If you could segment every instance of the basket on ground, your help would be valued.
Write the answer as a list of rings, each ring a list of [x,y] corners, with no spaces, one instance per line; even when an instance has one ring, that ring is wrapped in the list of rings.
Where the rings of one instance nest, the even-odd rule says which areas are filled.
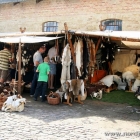
[[[47,97],[48,103],[52,105],[56,105],[60,103],[60,97],[58,93],[50,92],[50,93]]]

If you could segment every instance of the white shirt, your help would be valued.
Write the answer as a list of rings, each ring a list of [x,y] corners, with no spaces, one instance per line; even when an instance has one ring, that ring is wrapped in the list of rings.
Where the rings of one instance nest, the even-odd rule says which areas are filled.
[[[57,56],[57,49],[54,47],[53,47],[49,49],[48,53],[49,59],[50,57],[50,61],[51,63],[51,58]]]

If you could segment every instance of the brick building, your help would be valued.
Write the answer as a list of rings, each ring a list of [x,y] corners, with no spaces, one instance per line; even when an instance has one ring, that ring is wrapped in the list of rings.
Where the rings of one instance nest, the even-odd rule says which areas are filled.
[[[26,27],[28,32],[37,31],[48,31],[48,29],[53,30],[53,29],[48,28],[49,25],[55,28],[54,30],[63,30],[64,28],[64,22],[67,22],[69,29],[76,30],[85,30],[90,31],[99,30],[99,26],[100,22],[107,25],[108,29],[113,29],[115,26],[115,30],[140,30],[139,23],[140,25],[140,0],[124,0],[126,1],[118,0],[63,0],[0,0],[0,32],[18,32],[20,27]]]

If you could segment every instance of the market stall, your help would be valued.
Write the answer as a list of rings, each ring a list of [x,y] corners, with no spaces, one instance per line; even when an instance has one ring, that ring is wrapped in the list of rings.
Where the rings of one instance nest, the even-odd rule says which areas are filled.
[[[67,39],[69,43],[71,51],[72,60],[74,67],[71,67],[75,69],[76,70],[70,70],[76,72],[76,77],[71,75],[72,79],[84,79],[86,89],[89,85],[89,94],[93,91],[97,91],[97,90],[102,88],[102,85],[99,85],[104,82],[104,85],[108,87],[105,92],[109,92],[112,90],[117,89],[117,87],[112,87],[113,83],[115,82],[124,88],[128,83],[129,87],[129,92],[132,86],[129,85],[131,85],[128,81],[135,81],[137,76],[138,76],[137,70],[138,68],[137,64],[139,63],[138,61],[140,45],[140,32],[138,31],[107,31],[109,30],[103,31],[80,31],[68,30],[67,24],[66,23],[64,24],[65,28],[65,32],[67,35]],[[132,78],[127,78],[127,84],[121,83],[121,79],[126,79],[125,72],[129,72],[128,77],[132,74]],[[107,76],[108,80],[102,80],[102,79]],[[133,67],[133,65],[136,65],[134,69],[135,72],[132,71]],[[110,81],[110,84],[106,83],[105,81]],[[128,66],[130,66],[130,69],[127,69]],[[108,75],[111,75],[110,78]],[[119,75],[121,72],[121,76]]]
[[[68,30],[67,24],[65,22],[64,26],[66,30],[54,34],[58,37],[34,36],[35,35],[47,35],[47,33],[28,33],[24,32],[21,36],[17,33],[13,35],[9,33],[6,38],[4,33],[3,36],[0,32],[0,41],[3,42],[15,43],[19,43],[18,52],[19,60],[18,71],[22,70],[20,65],[22,60],[21,53],[21,49],[22,43],[29,43],[46,42],[52,40],[59,39],[58,34],[65,35],[64,45],[63,50],[60,56],[62,59],[61,63],[62,65],[62,71],[58,74],[61,75],[61,86],[59,90],[67,95],[67,99],[66,104],[72,105],[69,102],[72,94],[78,98],[78,102],[81,103],[81,95],[84,96],[87,91],[89,97],[93,91],[97,94],[92,94],[92,97],[96,97],[101,99],[102,95],[102,91],[110,92],[110,91],[118,88],[112,83],[116,82],[120,86],[127,86],[122,83],[120,84],[122,76],[123,72],[128,72],[123,70],[130,65],[139,64],[134,62],[138,60],[138,57],[140,46],[139,47],[140,41],[140,32],[132,31],[91,31],[93,32],[85,31],[78,31]],[[20,85],[21,81],[21,73],[19,72],[18,81],[19,86],[18,87],[18,92],[21,93]],[[133,72],[129,69],[130,72],[133,76]],[[137,73],[134,80],[138,77]],[[121,75],[121,78],[119,74],[118,74],[120,71]],[[134,51],[131,54],[130,51]],[[128,61],[128,55],[130,59]],[[87,98],[85,96],[84,100]],[[121,61],[121,66],[120,64]],[[105,78],[107,79],[102,79]]]
[[[0,35],[1,39],[0,37],[0,42],[9,43],[17,43],[19,44],[18,49],[17,55],[18,71],[18,93],[21,94],[21,74],[22,76],[21,71],[21,62],[25,60],[22,60],[21,53],[21,49],[24,43],[34,43],[43,42],[47,42],[52,40],[56,40],[57,39],[62,38],[62,36],[60,37],[54,37],[38,36],[29,36],[34,34],[35,35],[34,33],[13,33],[13,34],[11,33],[7,34],[9,33],[5,34],[7,33],[2,34],[2,32]],[[2,37],[2,36],[6,36],[7,37]],[[42,35],[41,32],[40,34]],[[58,36],[58,33],[57,34]]]

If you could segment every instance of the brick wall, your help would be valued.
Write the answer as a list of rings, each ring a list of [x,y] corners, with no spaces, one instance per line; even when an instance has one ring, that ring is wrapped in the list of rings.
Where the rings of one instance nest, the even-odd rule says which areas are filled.
[[[106,19],[110,18],[114,18],[121,19],[123,24],[122,29],[125,30],[140,30],[140,26],[139,28],[140,22],[140,0],[85,0],[43,0],[37,4],[36,5],[36,0],[27,0],[24,2],[22,2],[16,5],[13,5],[13,3],[5,4],[1,4],[0,7],[0,32],[17,32],[19,31],[19,27],[25,27],[28,29],[25,31],[42,31],[42,24],[47,21],[55,21],[59,22],[59,30],[63,30],[64,28],[64,22],[67,22],[68,26],[69,29],[78,30],[87,30],[91,31],[95,30],[99,30],[99,25],[100,21]]]

